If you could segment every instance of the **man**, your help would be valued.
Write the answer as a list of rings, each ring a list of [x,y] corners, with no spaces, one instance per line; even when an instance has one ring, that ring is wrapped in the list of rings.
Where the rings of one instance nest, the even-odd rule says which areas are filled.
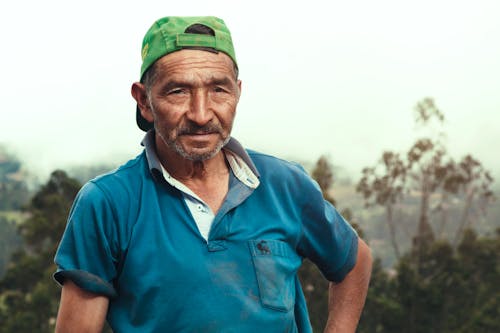
[[[320,190],[300,166],[252,151],[247,151],[230,135],[241,90],[237,64],[230,33],[223,21],[214,17],[167,17],[156,21],[143,38],[141,80],[132,85],[132,94],[137,103],[137,124],[147,133],[143,141],[144,152],[115,171],[92,180],[82,188],[75,201],[55,260],[58,266],[55,279],[63,285],[56,332],[100,332],[106,318],[114,332],[311,332],[304,297],[296,274],[303,258],[311,259],[331,282],[327,332],[354,332],[364,303],[371,269],[370,250],[331,205],[323,200]]]

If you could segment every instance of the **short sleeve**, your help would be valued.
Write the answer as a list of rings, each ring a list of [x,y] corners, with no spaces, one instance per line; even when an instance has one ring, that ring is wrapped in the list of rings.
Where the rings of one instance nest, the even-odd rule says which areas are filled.
[[[79,192],[74,202],[70,212],[67,225],[55,256],[55,262],[58,268],[53,278],[62,285],[67,278],[84,290],[109,297],[115,297],[116,293],[112,282],[116,277],[117,272],[116,265],[116,232],[115,214],[104,193],[96,184],[89,182]]]
[[[344,218],[339,213],[334,206],[324,199],[317,183],[310,179],[312,184],[305,198],[307,198],[302,211],[302,221],[303,225],[302,236],[300,240],[298,249],[301,254],[314,262],[323,274],[328,280],[336,283],[341,282],[354,266],[357,258],[358,237],[356,232]]]

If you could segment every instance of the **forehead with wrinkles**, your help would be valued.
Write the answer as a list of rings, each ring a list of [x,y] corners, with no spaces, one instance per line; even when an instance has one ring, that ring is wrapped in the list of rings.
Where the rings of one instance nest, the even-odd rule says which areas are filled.
[[[171,53],[159,59],[155,64],[155,70],[160,80],[166,76],[182,76],[186,77],[200,75],[208,78],[229,76],[236,79],[235,65],[229,56],[221,52],[217,53],[199,50],[183,50]]]

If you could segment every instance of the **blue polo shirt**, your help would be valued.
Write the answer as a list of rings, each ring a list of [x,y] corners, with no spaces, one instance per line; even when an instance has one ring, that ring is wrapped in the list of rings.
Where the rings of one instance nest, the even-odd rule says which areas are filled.
[[[349,225],[323,197],[317,185],[300,166],[260,153],[245,150],[233,138],[225,148],[241,157],[259,178],[260,184],[255,189],[244,184],[231,173],[230,186],[226,199],[213,221],[206,240],[200,233],[181,192],[164,179],[158,159],[154,151],[154,132],[149,132],[145,139],[145,151],[113,172],[94,179],[83,186],[74,202],[65,231],[55,258],[58,269],[54,276],[59,283],[69,278],[81,288],[110,298],[107,320],[115,332],[311,332],[305,301],[296,273],[305,256],[315,263],[329,281],[340,282],[355,264],[357,249],[357,235]]]

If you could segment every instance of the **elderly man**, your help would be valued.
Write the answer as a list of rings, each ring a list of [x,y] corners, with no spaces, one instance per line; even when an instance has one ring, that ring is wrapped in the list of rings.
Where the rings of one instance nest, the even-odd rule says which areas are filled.
[[[106,319],[114,332],[311,332],[305,300],[296,274],[303,258],[310,258],[331,283],[327,332],[354,332],[365,300],[371,268],[370,250],[349,225],[323,197],[319,188],[300,166],[257,152],[246,150],[230,135],[241,91],[238,68],[230,33],[223,21],[214,17],[165,17],[155,22],[145,35],[142,50],[141,81],[132,85],[131,94],[137,102],[137,125],[147,133],[143,141],[144,151],[137,157],[112,172],[88,182],[80,191],[71,210],[67,227],[54,261],[59,265],[54,278],[63,285],[56,332],[100,332]]]

